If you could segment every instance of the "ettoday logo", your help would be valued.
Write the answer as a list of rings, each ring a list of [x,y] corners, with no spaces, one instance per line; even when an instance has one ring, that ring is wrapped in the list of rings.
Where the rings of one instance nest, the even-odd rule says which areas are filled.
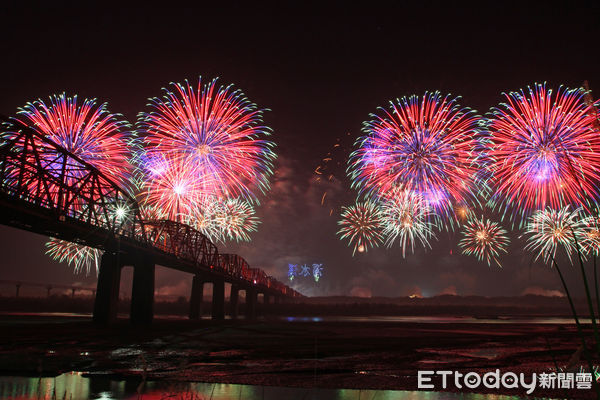
[[[507,372],[503,373],[498,369],[482,374],[475,372],[470,372],[464,373],[456,371],[440,370],[442,371],[418,371],[418,389],[440,389],[433,382],[435,376],[441,377],[441,388],[445,389],[452,383],[457,389],[468,388],[473,389],[483,386],[489,389],[524,389],[527,394],[531,394],[538,387],[548,389],[591,389],[592,385],[592,374],[583,372],[577,373],[543,373],[539,374],[533,373],[528,376],[522,373]]]

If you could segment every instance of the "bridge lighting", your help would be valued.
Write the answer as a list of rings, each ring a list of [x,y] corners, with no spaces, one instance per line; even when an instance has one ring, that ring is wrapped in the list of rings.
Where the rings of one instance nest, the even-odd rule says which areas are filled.
[[[257,283],[256,279],[254,279],[253,282],[255,285]]]

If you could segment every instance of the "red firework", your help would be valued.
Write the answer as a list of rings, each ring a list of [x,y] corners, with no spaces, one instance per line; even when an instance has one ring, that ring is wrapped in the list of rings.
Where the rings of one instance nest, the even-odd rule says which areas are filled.
[[[151,99],[152,111],[141,115],[140,123],[148,146],[148,156],[152,158],[158,155],[167,157],[186,166],[203,186],[210,184],[211,194],[221,197],[233,197],[242,196],[250,199],[255,197],[254,189],[265,190],[268,186],[268,180],[275,155],[272,150],[273,143],[265,139],[270,133],[270,129],[262,125],[262,111],[247,99],[241,91],[232,89],[231,86],[216,86],[216,79],[204,85],[199,81],[197,87],[189,84],[174,84],[174,91],[167,91],[163,97]]]
[[[169,219],[176,221],[181,221],[183,217],[189,216],[196,204],[201,203],[203,198],[209,194],[209,189],[213,186],[206,180],[200,180],[196,175],[194,170],[180,161],[171,159],[159,158],[159,162],[152,163],[147,165],[147,177],[143,184],[143,188],[141,194],[142,204],[147,208],[158,210]]]
[[[555,94],[543,85],[538,84],[526,91],[514,92],[504,95],[507,102],[494,110],[489,124],[490,138],[488,145],[490,159],[491,183],[494,188],[492,203],[499,206],[521,221],[533,211],[550,207],[558,209],[566,205],[582,206],[598,199],[598,181],[600,177],[600,133],[594,125],[598,117],[596,108],[584,102],[585,91],[581,89],[559,89]]]
[[[411,96],[390,103],[389,111],[380,107],[380,113],[364,124],[363,132],[367,134],[359,140],[360,146],[351,156],[350,165],[354,185],[382,197],[391,190],[400,188],[419,194],[436,211],[450,219],[454,219],[453,204],[466,203],[473,198],[475,190],[482,190],[483,186],[476,187],[479,167],[475,150],[477,146],[478,119],[471,110],[460,108],[456,100],[436,93],[426,93],[423,97]]]
[[[106,108],[106,104],[97,105],[95,100],[85,99],[82,103],[78,104],[77,96],[69,97],[64,94],[50,97],[48,104],[40,99],[26,105],[18,111],[21,122],[91,165],[95,167],[122,187],[128,188],[132,168],[130,162],[130,150],[128,145],[131,135],[128,123],[122,119],[120,115],[110,113]],[[47,171],[55,170],[58,175],[61,171],[62,165],[54,165],[55,154],[49,149],[48,159],[41,161],[47,163]],[[72,171],[65,171],[76,182],[79,167],[74,167]],[[48,147],[44,142],[40,141],[36,144],[42,155],[44,148]]]

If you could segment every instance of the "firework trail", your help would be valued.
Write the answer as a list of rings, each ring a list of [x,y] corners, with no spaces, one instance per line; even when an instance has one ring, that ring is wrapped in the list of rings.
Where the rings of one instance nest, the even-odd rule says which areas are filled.
[[[463,236],[458,245],[463,249],[463,254],[476,256],[481,261],[486,261],[489,267],[492,260],[498,265],[502,267],[498,259],[500,253],[507,253],[507,248],[509,243],[508,232],[497,223],[483,218],[483,215],[481,219],[473,218],[468,220],[464,227]]]
[[[585,91],[581,89],[560,89],[554,93],[543,85],[537,84],[526,91],[512,92],[505,95],[506,103],[493,110],[489,123],[489,138],[487,145],[490,161],[491,185],[495,191],[490,203],[508,213],[513,220],[524,221],[532,212],[549,207],[559,209],[567,205],[584,206],[598,199],[598,181],[600,175],[597,167],[600,163],[600,133],[593,125],[597,114],[591,105],[586,105],[584,99]]]
[[[328,196],[331,186],[331,182],[344,180],[341,178],[346,175],[345,165],[347,165],[347,159],[352,147],[351,136],[349,132],[344,136],[336,139],[334,144],[320,161],[319,165],[314,169],[315,178],[315,182],[320,183],[324,190],[321,199],[321,206],[330,208],[329,216],[334,215],[334,211],[340,208],[339,202],[335,201],[333,196]]]
[[[436,93],[427,93],[422,97],[415,96],[407,97],[389,103],[389,110],[380,108],[378,114],[373,115],[371,120],[364,123],[363,131],[366,135],[358,140],[358,148],[350,157],[349,173],[353,181],[353,186],[380,197],[395,188],[399,187],[422,196],[426,203],[451,226],[456,216],[453,211],[453,204],[468,204],[475,200],[480,191],[485,195],[485,186],[481,181],[479,159],[476,150],[481,146],[478,141],[479,127],[478,117],[471,110],[459,107],[456,99]]]
[[[581,208],[571,211],[568,205],[559,210],[548,208],[536,211],[529,219],[523,236],[527,237],[527,244],[525,249],[537,253],[536,260],[542,256],[545,263],[548,263],[555,258],[557,248],[560,244],[564,249],[570,261],[572,253],[577,250],[577,244],[581,244],[586,235],[586,220],[582,217]]]
[[[215,80],[203,85],[200,79],[198,85],[182,84],[172,84],[173,90],[165,90],[163,97],[150,99],[151,112],[140,114],[139,125],[143,133],[149,158],[165,157],[174,163],[185,166],[196,180],[193,184],[209,194],[221,197],[243,197],[250,200],[256,200],[256,188],[263,193],[268,187],[268,180],[272,172],[272,165],[275,155],[273,151],[274,143],[266,139],[271,133],[270,129],[262,124],[263,111],[248,100],[240,90],[235,90],[230,86],[217,86]]]
[[[96,275],[98,275],[100,260],[103,252],[100,250],[79,244],[66,241],[54,238],[51,238],[46,244],[47,249],[46,254],[50,255],[55,260],[59,262],[65,262],[70,266],[72,265],[74,269],[74,273],[80,273],[84,272],[88,276],[94,268]]]
[[[384,228],[382,232],[386,239],[386,243],[389,248],[397,239],[402,249],[402,256],[406,257],[406,249],[409,244],[413,254],[416,241],[420,242],[423,246],[431,248],[429,241],[430,238],[435,238],[435,234],[433,233],[435,214],[433,209],[423,196],[417,193],[406,190],[401,190],[395,189],[381,205],[383,224]]]
[[[337,233],[341,239],[348,239],[348,245],[353,247],[353,257],[357,251],[360,253],[365,252],[372,247],[377,247],[383,242],[383,237],[381,232],[383,228],[381,211],[375,203],[370,201],[358,202],[352,206],[342,207],[341,218],[338,222],[340,228]]]

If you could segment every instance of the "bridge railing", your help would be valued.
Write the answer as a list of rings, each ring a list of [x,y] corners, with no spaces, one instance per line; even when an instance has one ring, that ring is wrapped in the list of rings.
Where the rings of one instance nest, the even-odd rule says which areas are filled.
[[[144,239],[145,232],[140,215],[138,204],[132,195],[118,186],[90,164],[40,134],[17,121],[3,118],[2,132],[0,140],[0,192],[8,197],[44,208],[61,221],[69,219],[103,228],[110,234]]]
[[[230,275],[239,278],[249,280],[248,275],[249,266],[245,259],[240,256],[236,254],[219,254],[219,263],[221,268],[226,271]]]
[[[201,265],[207,268],[216,268],[220,267],[219,260],[218,248],[204,235],[190,226],[180,223],[168,220],[159,220],[155,221],[144,221],[148,243],[162,251],[175,256]]]

